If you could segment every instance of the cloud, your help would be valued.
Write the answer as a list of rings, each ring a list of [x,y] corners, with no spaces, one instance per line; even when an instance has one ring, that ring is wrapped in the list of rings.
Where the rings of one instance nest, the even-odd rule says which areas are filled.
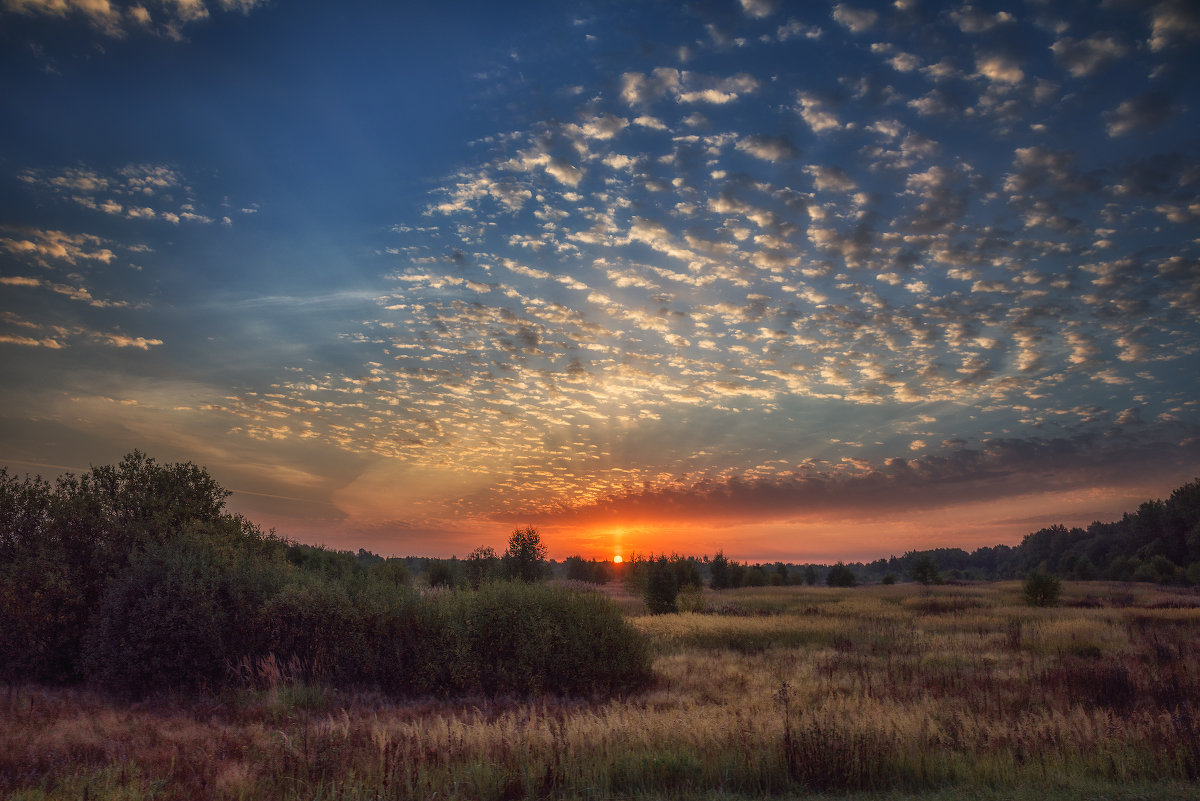
[[[1020,83],[1025,77],[1023,69],[1017,60],[1010,55],[998,53],[985,53],[976,57],[976,74],[983,76],[993,83],[1010,85]]]
[[[1110,137],[1120,137],[1136,131],[1152,129],[1161,125],[1169,119],[1174,108],[1170,96],[1160,91],[1152,91],[1121,102],[1115,109],[1104,114],[1107,132]]]
[[[838,130],[843,126],[825,100],[814,94],[804,91],[799,91],[796,95],[796,99],[799,106],[798,110],[802,118],[814,133],[821,134],[834,130]]]
[[[1015,19],[1012,14],[1002,11],[990,14],[979,9],[967,2],[959,8],[949,11],[948,15],[957,27],[964,33],[977,34],[989,31],[998,26],[1014,23]]]
[[[111,215],[121,215],[129,219],[163,220],[177,225],[181,221],[200,224],[211,224],[214,220],[201,212],[192,189],[177,169],[167,164],[130,164],[106,174],[87,168],[78,167],[59,170],[25,170],[17,176],[25,184],[50,193],[89,209]],[[159,210],[146,203],[169,204],[172,210]]]
[[[869,9],[860,9],[849,6],[843,3],[834,4],[831,14],[832,19],[855,34],[863,33],[875,25],[879,17],[876,11]]]
[[[121,38],[135,31],[143,30],[174,39],[182,39],[182,28],[188,24],[204,20],[210,16],[209,4],[202,0],[167,0],[155,5],[153,11],[140,2],[118,2],[114,0],[4,0],[4,10],[11,13],[43,16],[60,19],[82,18],[97,30],[110,37]],[[248,14],[266,0],[218,0],[210,5],[221,10]]]
[[[737,150],[747,153],[757,158],[770,162],[792,159],[800,155],[800,150],[789,140],[783,136],[752,135],[748,137],[740,139],[735,146]]]
[[[844,193],[850,192],[857,188],[857,183],[845,169],[835,166],[811,165],[804,169],[813,177],[814,185],[817,191],[832,191]]]
[[[88,261],[110,264],[116,256],[101,237],[84,234],[70,234],[57,230],[35,230],[15,228],[7,228],[16,236],[0,238],[0,248],[15,255],[25,257],[42,267],[49,267],[51,262],[60,261],[73,265]]]
[[[1126,45],[1114,36],[1097,34],[1081,40],[1065,37],[1055,42],[1050,48],[1057,59],[1073,77],[1080,78],[1086,77],[1102,70],[1127,54],[1129,49]]]
[[[1166,0],[1155,5],[1151,12],[1151,35],[1149,41],[1151,49],[1156,52],[1195,41],[1200,39],[1200,12],[1194,3],[1187,0]]]
[[[776,0],[739,0],[743,11],[747,16],[759,19],[767,17],[775,12],[777,3]]]
[[[633,72],[624,73],[621,78],[620,98],[629,106],[649,105],[661,99],[669,97],[680,103],[704,103],[722,105],[738,100],[742,95],[753,93],[759,89],[759,81],[750,75],[743,73],[724,78],[670,68],[656,68],[649,75]]]
[[[918,458],[893,457],[877,462],[855,459],[796,470],[788,474],[759,478],[740,476],[668,481],[656,486],[626,488],[586,504],[563,506],[542,516],[544,520],[562,522],[621,520],[642,523],[657,521],[716,521],[823,520],[897,513],[902,510],[927,510],[1030,494],[1069,490],[1124,480],[1131,470],[1146,470],[1146,475],[1174,477],[1200,457],[1200,431],[1181,432],[1167,425],[1132,438],[1115,430],[1105,436],[1085,435],[1067,438],[994,439],[972,449],[950,440],[948,449]],[[911,443],[913,451],[926,447],[924,440]]]

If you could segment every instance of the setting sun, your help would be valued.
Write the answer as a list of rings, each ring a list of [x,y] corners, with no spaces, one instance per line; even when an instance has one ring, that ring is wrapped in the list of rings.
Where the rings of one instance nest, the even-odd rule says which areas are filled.
[[[619,554],[618,554],[614,556],[613,561],[615,564],[619,564],[623,562],[623,557]]]

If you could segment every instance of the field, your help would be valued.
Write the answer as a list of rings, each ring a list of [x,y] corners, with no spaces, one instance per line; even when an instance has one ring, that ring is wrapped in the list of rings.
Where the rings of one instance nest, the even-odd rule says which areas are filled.
[[[17,799],[293,799],[744,798],[755,797],[988,798],[992,799],[1195,798],[1200,787],[1200,595],[1151,585],[1087,583],[1067,584],[1056,608],[1027,608],[1016,583],[923,588],[909,584],[845,589],[787,587],[708,592],[706,614],[639,615],[639,602],[609,588],[654,649],[656,684],[646,692],[606,699],[424,700],[399,704],[369,693],[351,695],[260,676],[259,684],[197,700],[162,696],[129,705],[79,690],[7,687],[0,701],[0,796]]]

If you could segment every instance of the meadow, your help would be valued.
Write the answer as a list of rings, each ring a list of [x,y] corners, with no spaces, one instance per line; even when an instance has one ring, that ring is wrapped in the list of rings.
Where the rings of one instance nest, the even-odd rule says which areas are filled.
[[[1200,597],[1194,591],[1141,584],[1069,582],[1057,607],[1025,606],[1019,582],[953,586],[779,587],[705,592],[705,612],[647,616],[637,599],[611,584],[607,589],[652,649],[654,678],[650,688],[618,696],[391,700],[380,694],[323,689],[289,677],[287,667],[262,661],[238,685],[198,697],[164,694],[126,703],[84,690],[9,685],[0,699],[0,795],[14,799],[535,799],[815,797],[1045,799],[1198,797],[1200,781]]]

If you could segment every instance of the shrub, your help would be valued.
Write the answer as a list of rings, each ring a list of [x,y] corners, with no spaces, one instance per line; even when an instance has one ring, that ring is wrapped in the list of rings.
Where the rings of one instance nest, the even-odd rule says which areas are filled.
[[[1061,581],[1056,577],[1040,570],[1036,570],[1028,574],[1023,584],[1023,593],[1027,604],[1031,606],[1051,606],[1056,604],[1061,593]]]
[[[681,589],[676,599],[676,604],[678,611],[683,612],[699,613],[704,612],[707,608],[707,603],[704,596],[703,588],[699,586],[690,585]]]
[[[627,623],[614,603],[596,593],[539,584],[501,583],[485,585],[479,590],[438,597],[428,601],[437,607],[431,615],[445,630],[446,637],[426,650],[426,659],[448,663],[449,669],[431,673],[443,692],[483,692],[489,695],[544,692],[586,694],[639,686],[649,678],[649,655],[643,638]]]
[[[83,660],[88,676],[107,690],[138,696],[152,691],[174,688],[193,689],[222,680],[228,651],[221,639],[229,629],[222,606],[217,602],[218,562],[211,550],[199,544],[182,540],[148,547],[110,582],[94,621],[83,641]]]
[[[492,579],[495,574],[498,558],[493,548],[489,546],[479,546],[470,553],[464,563],[467,582],[472,589],[478,589],[481,584]]]
[[[428,667],[422,654],[435,636],[427,623],[422,603],[416,591],[407,585],[376,577],[367,583],[363,589],[353,600],[355,616],[365,641],[364,648],[359,661],[362,679],[389,693],[400,694],[431,691]]]
[[[267,632],[266,649],[282,661],[298,660],[308,678],[335,683],[349,683],[361,677],[364,671],[363,657],[366,643],[360,622],[343,586],[311,574],[299,574],[263,606],[260,625]]]

